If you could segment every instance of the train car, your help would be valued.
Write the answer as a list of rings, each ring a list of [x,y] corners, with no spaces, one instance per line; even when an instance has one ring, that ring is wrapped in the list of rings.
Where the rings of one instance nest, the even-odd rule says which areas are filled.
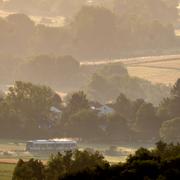
[[[36,140],[28,141],[26,144],[26,151],[33,153],[53,153],[58,152],[73,151],[77,149],[77,142],[73,140],[65,139],[53,139],[51,140]]]

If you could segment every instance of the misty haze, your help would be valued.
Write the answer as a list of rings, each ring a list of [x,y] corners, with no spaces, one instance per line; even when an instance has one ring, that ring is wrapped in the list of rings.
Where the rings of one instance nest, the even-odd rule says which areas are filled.
[[[0,0],[0,180],[77,180],[81,179],[90,180],[180,180],[180,174],[180,0],[175,0]]]

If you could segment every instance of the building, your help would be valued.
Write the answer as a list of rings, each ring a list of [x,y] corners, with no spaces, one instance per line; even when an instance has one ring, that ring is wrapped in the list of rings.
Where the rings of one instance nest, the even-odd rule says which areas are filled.
[[[97,106],[91,106],[91,109],[97,111],[99,117],[100,116],[105,116],[111,114],[113,114],[115,112],[114,109],[107,105],[101,105]]]
[[[28,151],[32,153],[53,153],[59,152],[72,151],[76,149],[77,149],[77,142],[73,140],[67,139],[53,139],[51,140],[36,140],[28,141],[26,144],[26,151]]]

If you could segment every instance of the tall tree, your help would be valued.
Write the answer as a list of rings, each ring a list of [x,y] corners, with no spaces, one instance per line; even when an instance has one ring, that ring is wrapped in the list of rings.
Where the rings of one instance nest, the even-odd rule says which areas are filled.
[[[19,81],[16,81],[14,85],[14,86],[10,87],[7,95],[5,98],[5,103],[7,104],[8,110],[12,115],[12,111],[15,116],[13,116],[19,118],[21,122],[21,127],[27,131],[24,131],[31,134],[29,135],[34,135],[40,131],[39,127],[43,127],[45,123],[47,127],[52,123],[50,107],[55,106],[59,108],[61,101],[59,97],[57,101],[57,94],[50,88],[45,86],[35,85],[31,83],[27,83]]]
[[[158,137],[158,131],[161,123],[162,122],[158,121],[156,114],[156,108],[150,103],[143,103],[137,112],[136,117],[136,129],[141,132],[142,132],[153,138],[154,137]]]
[[[163,122],[163,123],[160,129],[160,136],[164,141],[171,142],[180,142],[180,118],[178,118],[180,117],[176,118]]]
[[[89,107],[89,102],[87,98],[85,93],[82,91],[78,91],[80,92],[77,92],[73,94],[72,95],[68,102],[67,107],[68,112],[73,114],[74,113],[79,111],[83,109],[88,109]]]

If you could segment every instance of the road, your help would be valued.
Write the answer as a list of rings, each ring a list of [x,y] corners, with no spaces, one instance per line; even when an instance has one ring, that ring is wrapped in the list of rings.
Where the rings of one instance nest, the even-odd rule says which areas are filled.
[[[128,58],[122,59],[106,60],[90,61],[80,62],[81,66],[91,66],[104,65],[109,64],[122,63],[128,66],[133,66],[143,64],[149,63],[162,62],[169,61],[180,60],[180,55],[163,55],[161,56],[148,56],[142,57]]]

